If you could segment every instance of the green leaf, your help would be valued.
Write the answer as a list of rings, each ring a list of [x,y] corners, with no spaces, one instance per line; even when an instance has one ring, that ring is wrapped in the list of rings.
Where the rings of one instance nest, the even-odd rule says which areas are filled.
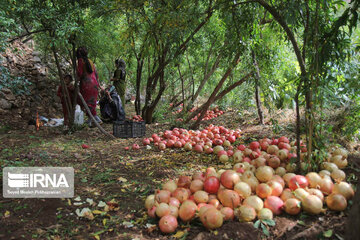
[[[269,237],[270,235],[270,234],[267,228],[264,224],[261,224],[261,227],[264,234]]]
[[[301,220],[300,220],[297,222],[299,225],[306,226],[305,222]]]
[[[276,223],[275,222],[273,219],[266,219],[261,221],[264,221],[262,222],[269,226],[275,226]]]
[[[257,220],[254,224],[254,228],[259,228],[260,222],[260,220]]]
[[[330,238],[333,234],[333,230],[329,229],[331,230],[328,230],[324,232],[323,231],[323,236],[327,238]]]

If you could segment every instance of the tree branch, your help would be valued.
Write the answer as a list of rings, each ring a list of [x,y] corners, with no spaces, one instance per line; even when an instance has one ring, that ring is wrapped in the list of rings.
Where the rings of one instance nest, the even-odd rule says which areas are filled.
[[[298,61],[299,63],[302,75],[304,76],[306,75],[306,71],[305,62],[301,54],[301,52],[298,45],[293,32],[292,31],[281,16],[279,12],[273,7],[263,0],[254,0],[264,7],[274,18],[281,26],[283,28],[292,44]]]
[[[34,34],[47,31],[52,29],[46,28],[42,29],[36,30],[35,31],[29,32],[26,33],[16,37],[7,41],[10,43],[11,43],[19,39],[22,39],[23,38],[31,35]]]

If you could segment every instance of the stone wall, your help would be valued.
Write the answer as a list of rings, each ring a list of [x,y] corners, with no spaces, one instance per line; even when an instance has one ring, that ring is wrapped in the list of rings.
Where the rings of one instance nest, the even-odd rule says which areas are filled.
[[[28,121],[36,116],[36,112],[38,111],[39,115],[49,118],[61,118],[62,116],[60,100],[56,95],[57,87],[59,83],[58,79],[49,75],[49,70],[43,62],[41,54],[33,48],[34,43],[30,41],[25,44],[18,42],[13,43],[2,55],[2,65],[9,69],[12,75],[25,77],[32,84],[28,87],[31,93],[28,95],[15,95],[9,88],[4,88],[0,90],[0,122],[18,128],[27,128]]]

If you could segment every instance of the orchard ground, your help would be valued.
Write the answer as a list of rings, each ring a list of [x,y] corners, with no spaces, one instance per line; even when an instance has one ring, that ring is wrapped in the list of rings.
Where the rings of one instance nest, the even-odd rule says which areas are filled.
[[[141,145],[141,139],[119,139],[107,141],[97,128],[84,128],[71,135],[63,135],[61,128],[42,128],[38,131],[30,130],[17,130],[8,125],[3,124],[0,133],[0,167],[13,166],[56,166],[73,167],[75,171],[75,197],[71,199],[10,199],[0,198],[0,239],[177,239],[302,239],[340,239],[344,237],[346,221],[351,205],[342,213],[327,211],[323,214],[312,216],[303,213],[297,216],[282,215],[275,217],[276,225],[269,228],[270,236],[266,237],[261,230],[254,229],[251,223],[240,223],[236,220],[224,223],[222,227],[214,231],[207,231],[198,219],[186,224],[180,223],[176,233],[168,235],[162,234],[157,226],[157,221],[147,217],[144,205],[144,199],[168,179],[175,179],[181,175],[190,175],[194,172],[203,170],[210,166],[220,169],[226,167],[213,155],[199,154],[181,149],[167,149],[161,152],[151,144],[152,149],[147,149]],[[289,113],[275,126],[269,121],[263,126],[257,125],[255,114],[239,114],[234,111],[228,111],[222,116],[202,123],[201,129],[211,123],[233,129],[240,128],[243,132],[240,142],[247,144],[253,140],[268,137],[286,136],[294,139],[294,118]],[[355,183],[360,176],[360,158],[355,154],[349,154],[349,165],[345,170],[348,182]],[[174,125],[168,123],[147,125],[147,136],[169,129]],[[95,210],[93,219],[78,217],[75,210],[85,208]],[[112,200],[118,204],[113,211],[105,212],[103,207],[97,206],[100,201],[107,202]],[[137,142],[142,148],[137,151],[123,149]],[[112,124],[102,124],[107,131],[112,132]],[[90,145],[89,149],[82,149],[82,144]],[[274,128],[278,131],[277,135],[272,132]],[[83,205],[76,205],[81,201]]]

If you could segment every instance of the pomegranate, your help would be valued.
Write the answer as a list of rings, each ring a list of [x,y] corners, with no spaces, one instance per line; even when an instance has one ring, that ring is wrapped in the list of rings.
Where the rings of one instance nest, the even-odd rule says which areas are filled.
[[[280,176],[283,177],[286,173],[286,169],[282,167],[279,167],[275,170],[275,174]]]
[[[346,150],[342,148],[337,148],[333,153],[334,157],[336,155],[341,155],[343,159],[346,159],[348,157],[348,153],[347,150]]]
[[[223,216],[221,213],[221,212],[214,208],[209,208],[203,213],[200,219],[204,226],[208,229],[215,229],[221,227],[223,223]]]
[[[179,212],[179,216],[181,220],[185,222],[189,221],[195,217],[196,209],[197,211],[197,206],[193,201],[187,200],[185,201],[184,201],[180,207]]]
[[[156,208],[156,212],[155,210],[156,215],[160,218],[166,215],[170,214],[170,208],[168,204],[164,203],[160,203]]]
[[[190,195],[188,191],[184,188],[177,188],[172,194],[172,196],[180,201],[180,203],[182,203],[188,199]]]
[[[139,150],[140,148],[140,146],[139,145],[135,143],[135,144],[132,145],[132,149],[135,150]]]
[[[302,202],[302,206],[305,212],[312,214],[318,214],[323,211],[322,206],[323,208],[323,203],[321,200],[321,199],[314,195],[309,195],[303,199]]]
[[[229,189],[233,189],[235,184],[239,182],[240,181],[240,177],[239,176],[235,171],[231,170],[227,170],[221,174],[220,181],[223,186]]]
[[[219,179],[214,176],[211,176],[206,179],[204,183],[204,190],[209,193],[211,194],[215,194],[217,193],[220,186],[220,182]]]
[[[354,195],[354,191],[350,184],[349,184],[345,182],[339,182],[334,185],[333,190],[332,192],[336,194],[340,194],[344,196],[347,200],[351,199]]]
[[[162,142],[158,144],[158,148],[161,150],[165,150],[166,148],[166,144]]]
[[[262,208],[258,213],[258,219],[260,220],[273,219],[273,213],[270,209],[266,208]]]
[[[208,193],[204,191],[200,191],[202,190],[195,192],[194,195],[194,199],[197,204],[200,203],[207,203],[209,198]]]
[[[166,215],[161,218],[159,222],[159,227],[161,231],[161,232],[166,233],[171,233],[175,231],[178,226],[177,218],[171,215]]]
[[[347,202],[346,198],[343,195],[339,194],[333,193],[326,197],[326,203],[329,209],[336,211],[341,211],[345,210],[347,206]]]
[[[255,166],[256,168],[257,166],[257,168],[261,166],[265,166],[266,164],[266,159],[262,157],[259,157],[254,160]]]
[[[251,187],[245,182],[238,182],[234,187],[234,191],[236,191],[239,195],[241,199],[244,199],[250,196],[251,194]]]
[[[169,181],[164,184],[163,184],[162,188],[163,190],[167,190],[172,193],[173,192],[176,190],[177,186],[176,182],[173,180],[171,180]]]
[[[310,172],[304,177],[306,177],[309,183],[309,187],[312,188],[316,188],[320,187],[321,178],[320,175],[315,172]]]
[[[280,183],[280,184],[284,189],[285,185],[285,182],[283,178],[281,176],[277,175],[273,175],[273,176],[271,180],[271,181],[275,181],[279,183]]]
[[[261,167],[257,168],[255,173],[256,177],[259,181],[264,183],[265,182],[270,181],[273,176],[273,169],[271,167],[267,166],[259,166]]]
[[[204,173],[202,172],[195,172],[192,176],[192,180],[196,180],[198,179],[202,181],[205,181],[206,178]]]
[[[184,145],[184,149],[188,151],[191,151],[192,149],[192,144],[189,142],[188,142]]]
[[[213,153],[213,148],[209,147],[205,149],[205,153],[209,154]]]
[[[258,179],[255,177],[251,171],[245,171],[241,178],[242,181],[246,183],[251,187],[251,191],[254,192],[256,191],[256,188],[259,183]]]
[[[178,180],[177,185],[178,187],[189,188],[189,187],[191,183],[191,178],[188,176],[180,176]]]
[[[284,203],[279,197],[274,196],[270,196],[266,198],[264,203],[264,207],[270,209],[273,213],[273,214],[277,215],[281,214]]]
[[[285,212],[291,215],[296,215],[300,213],[301,209],[301,203],[298,199],[294,198],[290,198],[286,200],[284,204],[284,208]]]
[[[245,145],[239,145],[237,148],[238,150],[243,151],[247,148],[246,147]]]
[[[224,151],[224,148],[221,146],[215,146],[213,149],[214,154],[218,154],[218,152],[223,151]]]
[[[300,199],[298,200],[303,201],[306,197],[310,195],[311,194],[304,189],[302,188],[297,188],[293,193],[295,198]]]
[[[289,143],[289,139],[287,137],[283,136],[278,139],[279,144],[280,142]]]
[[[217,209],[219,209],[220,205],[221,205],[218,199],[212,199],[210,200],[209,200],[208,204],[212,205]]]
[[[236,214],[240,221],[245,222],[249,222],[253,221],[256,217],[256,212],[254,208],[250,206],[246,205],[243,205],[237,210],[237,214]]]
[[[267,184],[266,183],[262,183],[258,185],[256,189],[256,195],[261,198],[266,198],[271,195],[272,191],[271,187]]]
[[[291,198],[294,198],[295,197],[292,191],[288,188],[287,188],[285,189],[284,189],[280,197],[283,201],[283,202],[287,202],[285,201]]]
[[[156,218],[156,211],[157,207],[156,206],[152,206],[154,207],[149,208],[147,212],[149,217],[154,218]]]
[[[234,210],[232,208],[226,207],[222,207],[220,211],[222,213],[224,221],[229,220],[233,220],[234,218]]]
[[[326,195],[328,195],[332,193],[334,185],[331,179],[332,178],[323,177],[320,183],[320,190]]]
[[[218,198],[224,207],[229,207],[233,209],[239,206],[240,204],[240,198],[236,191],[226,189],[218,192]]]
[[[196,179],[192,181],[190,185],[190,191],[193,193],[197,192],[195,191],[203,190],[204,186],[204,182],[203,181],[199,179]]]
[[[296,175],[290,179],[288,184],[290,189],[294,191],[295,189],[300,188],[306,188],[308,186],[308,182],[307,178],[301,175]]]
[[[214,206],[209,204],[204,204],[206,205],[201,206],[199,210],[199,211],[198,215],[201,219],[205,211],[211,208],[215,208]]]
[[[210,167],[206,169],[205,177],[207,178],[211,176],[217,176],[216,170],[212,167]]]
[[[331,178],[336,182],[340,182],[344,180],[345,180],[346,176],[345,172],[339,169],[336,169],[332,171],[331,174]]]
[[[312,188],[308,189],[307,188],[307,192],[312,195],[314,195],[318,197],[323,201],[324,201],[324,196],[322,192],[318,189]]]
[[[145,205],[146,209],[148,209],[152,208],[155,204],[155,195],[153,194],[148,196],[147,197],[145,201]]]
[[[283,191],[283,186],[278,182],[274,180],[270,180],[267,184],[271,189],[271,196],[280,196]]]
[[[204,152],[203,151],[203,146],[198,144],[196,144],[194,148],[194,151],[200,153]]]
[[[261,210],[264,206],[264,205],[263,201],[257,196],[253,195],[248,197],[244,200],[243,205],[247,205],[253,207],[257,212]]]
[[[255,141],[251,142],[249,146],[251,150],[255,151],[256,149],[260,148],[260,146],[259,142]]]
[[[175,207],[179,208],[180,204],[180,202],[177,198],[171,197],[169,201],[169,205],[171,206],[175,206]]]
[[[226,164],[228,162],[229,158],[227,154],[224,154],[219,157],[219,161],[224,164]]]
[[[142,142],[144,146],[151,144],[150,143],[150,139],[146,138],[144,138]]]
[[[279,158],[275,156],[271,156],[267,161],[268,165],[273,168],[275,169],[279,167],[280,165],[280,160]]]
[[[171,192],[167,190],[156,190],[155,196],[155,200],[159,203],[168,203],[170,198]]]
[[[170,209],[170,215],[171,215],[177,218],[178,216],[178,214],[179,208],[175,206],[171,205],[169,205]]]
[[[279,149],[276,145],[269,145],[267,148],[267,153],[269,154],[276,155],[278,153]]]
[[[296,174],[292,173],[286,173],[283,177],[284,180],[286,185],[289,186],[289,182],[292,177],[296,176]]]

